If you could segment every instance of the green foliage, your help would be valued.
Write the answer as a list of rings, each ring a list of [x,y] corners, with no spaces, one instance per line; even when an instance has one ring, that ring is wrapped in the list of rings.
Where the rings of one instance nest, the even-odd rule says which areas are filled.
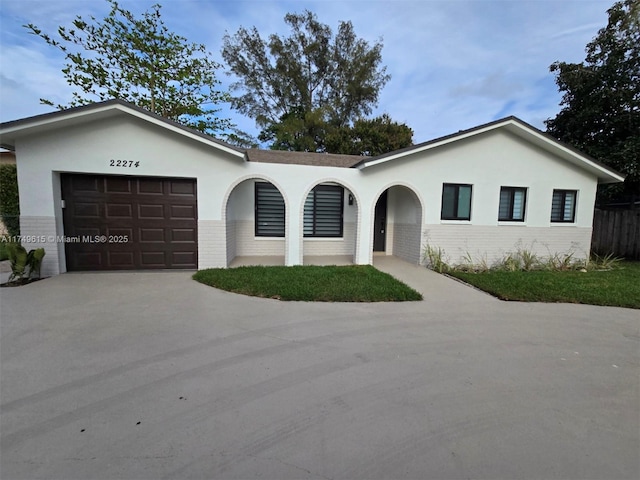
[[[19,216],[20,214],[17,175],[17,170],[15,165],[0,165],[0,216],[10,236],[16,236],[20,234]]]
[[[471,272],[488,271],[490,268],[486,255],[481,256],[478,260],[474,259],[472,255],[468,252],[464,255],[462,263],[455,266],[454,269],[458,271],[467,271]]]
[[[522,247],[519,241],[514,251],[508,252],[490,264],[487,260],[486,254],[477,259],[467,252],[459,264],[450,264],[442,248],[429,245],[425,247],[423,258],[426,266],[440,273],[451,272],[457,272],[478,273],[492,271],[514,272],[525,271],[579,271],[608,270],[616,267],[622,260],[612,254],[604,256],[594,255],[587,258],[577,258],[573,250],[566,252],[551,252],[546,256],[539,256],[529,249]]]
[[[391,276],[370,266],[353,266],[322,266],[266,267],[262,266],[242,267],[227,269],[208,269],[197,272],[193,277],[196,281],[225,290],[247,295],[290,301],[362,302],[399,301],[409,301],[422,300],[422,295]]]
[[[585,268],[589,270],[610,270],[616,268],[623,262],[623,258],[617,257],[612,253],[605,255],[592,254],[592,256],[585,265]]]
[[[273,149],[316,152],[369,154],[382,153],[411,144],[411,128],[391,122],[387,115],[373,120],[364,120],[377,104],[379,93],[390,77],[381,65],[382,42],[376,42],[373,46],[356,36],[351,22],[341,22],[335,35],[329,26],[319,22],[315,14],[307,11],[301,14],[286,14],[285,21],[292,31],[289,36],[270,35],[268,41],[262,38],[255,27],[249,30],[241,28],[233,35],[224,35],[222,54],[231,71],[238,79],[231,88],[240,93],[231,103],[239,112],[253,118],[261,129],[260,140],[271,143]]]
[[[271,143],[270,148],[274,150],[301,151],[319,152],[323,151],[327,151],[323,146],[328,133],[337,130],[324,120],[322,109],[318,109],[311,111],[305,111],[300,107],[297,108],[293,108],[291,112],[282,116],[280,122],[271,124],[264,128],[259,136],[259,141]],[[328,153],[339,153],[334,151],[328,151]]]
[[[413,130],[405,124],[400,124],[392,120],[388,114],[383,115],[370,119],[357,119],[352,126],[334,130],[329,132],[325,141],[325,148],[326,152],[356,155],[375,156],[404,148],[412,145]]]
[[[522,270],[527,271],[533,270],[539,262],[538,256],[530,250],[524,249],[518,249],[518,255],[521,261],[521,266]]]
[[[513,254],[507,254],[499,263],[494,269],[498,269],[508,271],[517,271],[521,270],[521,263],[519,257]]]
[[[322,152],[338,154],[376,156],[410,146],[412,142],[413,131],[407,125],[394,122],[387,114],[371,119],[357,119],[352,126],[347,125],[339,127],[328,123],[323,117],[321,109],[309,112],[296,111],[283,117],[280,123],[271,125],[263,130],[259,137],[261,141],[271,142],[271,149],[278,150]]]
[[[640,309],[640,262],[619,262],[615,268],[606,270],[598,269],[587,270],[555,271],[544,270],[525,272],[521,271],[513,272],[495,270],[479,273],[453,271],[448,273],[503,300],[509,300],[533,302],[560,302],[623,307]]]
[[[11,263],[12,273],[8,281],[12,281],[16,279],[21,279],[26,276],[27,261],[28,253],[22,246],[16,243],[10,243],[5,246]]]
[[[17,243],[6,243],[6,252],[11,263],[12,273],[9,278],[9,282],[14,281],[20,281],[31,278],[34,273],[40,278],[40,273],[41,265],[45,252],[43,248],[34,249],[27,252],[23,246]]]
[[[233,127],[230,120],[218,118],[219,109],[212,107],[229,100],[227,93],[216,90],[220,82],[216,79],[215,72],[220,66],[202,44],[188,43],[187,39],[168,30],[161,17],[161,6],[156,4],[139,19],[123,8],[114,0],[106,0],[112,6],[109,13],[102,21],[91,16],[87,21],[78,15],[69,27],[59,26],[56,36],[49,35],[33,24],[24,25],[28,30],[64,53],[67,62],[62,71],[67,82],[76,88],[68,105],[56,105],[60,109],[116,98],[121,99],[205,133],[220,134]],[[40,99],[43,104],[54,105],[50,100]]]
[[[0,261],[8,260],[9,259],[9,255],[7,251],[7,247],[8,241],[7,237],[0,237]]]
[[[447,258],[444,249],[427,244],[424,249],[423,254],[423,260],[426,267],[439,273],[443,273],[448,272],[451,268],[447,261]]]
[[[29,278],[34,272],[39,279],[41,275],[41,269],[42,261],[45,255],[45,251],[44,248],[37,248],[39,249],[30,250],[27,255],[27,263],[29,270],[28,274]]]
[[[556,271],[561,271],[574,270],[577,268],[582,268],[582,263],[576,263],[573,258],[574,254],[571,252],[569,253],[555,253],[549,256],[546,260],[545,266],[547,270]]]
[[[543,260],[530,250],[518,246],[514,252],[506,253],[503,258],[497,261],[492,265],[491,269],[495,270],[510,271],[524,271],[539,270],[547,266],[548,260]]]
[[[640,194],[640,0],[625,0],[615,3],[608,11],[608,23],[586,47],[586,60],[576,64],[561,62],[553,63],[549,69],[556,74],[556,82],[560,91],[564,93],[561,103],[562,109],[555,118],[546,121],[547,129],[551,135],[573,145],[613,168],[626,175],[625,188],[628,193]]]

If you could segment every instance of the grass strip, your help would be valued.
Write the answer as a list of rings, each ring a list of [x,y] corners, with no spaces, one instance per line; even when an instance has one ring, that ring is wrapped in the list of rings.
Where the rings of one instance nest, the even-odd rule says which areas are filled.
[[[368,265],[354,265],[350,266],[249,266],[227,269],[207,269],[196,272],[193,276],[194,280],[213,287],[232,292],[253,296],[290,301],[353,302],[385,302],[422,300],[421,294],[391,276]]]
[[[640,262],[625,261],[620,263],[616,268],[605,271],[592,270],[587,272],[575,271],[533,271],[525,272],[491,271],[475,273],[452,271],[447,273],[503,300],[510,300],[532,302],[552,302],[575,303],[608,306],[614,306],[640,309]]]

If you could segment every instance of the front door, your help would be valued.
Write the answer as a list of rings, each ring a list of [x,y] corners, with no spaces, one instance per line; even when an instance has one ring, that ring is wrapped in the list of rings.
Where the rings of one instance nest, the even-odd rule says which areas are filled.
[[[387,190],[380,197],[376,204],[374,216],[374,233],[373,252],[384,252],[386,249],[386,226],[387,204]]]

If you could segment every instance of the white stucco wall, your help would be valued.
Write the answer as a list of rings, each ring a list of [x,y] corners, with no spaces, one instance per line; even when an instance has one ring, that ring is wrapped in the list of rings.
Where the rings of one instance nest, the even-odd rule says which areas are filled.
[[[390,186],[387,238],[387,251],[417,262],[426,242],[444,248],[453,263],[468,253],[495,258],[522,245],[542,253],[574,251],[578,256],[588,253],[596,186],[596,177],[507,132],[497,130],[360,170],[340,168],[246,162],[242,159],[123,113],[113,118],[16,139],[22,235],[54,236],[64,234],[59,179],[60,172],[196,178],[198,194],[198,212],[199,268],[226,266],[234,255],[284,254],[286,265],[302,264],[304,255],[353,254],[355,263],[372,263],[372,229],[375,204],[380,195]],[[345,187],[345,237],[339,241],[303,239],[303,206],[308,192],[318,183],[337,183]],[[255,239],[253,223],[254,179],[272,182],[282,192],[286,207],[286,239]],[[467,183],[473,185],[471,220],[466,222],[441,221],[440,216],[442,183]],[[526,221],[521,223],[497,222],[500,186],[527,187]],[[549,221],[553,188],[578,190],[576,221],[571,224],[553,224]],[[61,243],[41,243],[47,250],[42,274],[48,275],[65,271],[64,247]],[[140,161],[139,168],[116,168],[109,165],[111,159]],[[346,204],[350,192],[354,197],[354,205]]]
[[[574,252],[576,258],[587,256],[589,251],[597,179],[583,170],[562,160],[508,132],[494,131],[480,136],[462,140],[436,149],[370,167],[364,174],[371,177],[393,178],[405,183],[417,191],[425,208],[421,243],[443,248],[452,263],[460,263],[467,254],[487,259],[492,262],[519,248],[527,248],[540,255]],[[449,221],[440,219],[442,188],[443,183],[473,184],[470,221]],[[527,187],[526,217],[524,222],[498,222],[499,195],[501,186]],[[578,202],[575,222],[567,224],[551,223],[550,218],[553,189],[578,190]]]
[[[407,187],[402,185],[394,185],[388,189],[386,253],[394,255],[412,263],[419,263],[421,258],[422,243],[421,234],[423,223],[423,209],[417,194]]]

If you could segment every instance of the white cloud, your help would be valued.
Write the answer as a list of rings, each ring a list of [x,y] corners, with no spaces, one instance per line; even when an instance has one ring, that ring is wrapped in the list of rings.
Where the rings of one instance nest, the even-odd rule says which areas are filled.
[[[388,112],[394,120],[407,123],[415,132],[414,141],[419,142],[512,114],[543,129],[542,121],[558,112],[559,95],[547,67],[556,60],[574,62],[584,60],[584,47],[606,23],[610,0],[530,0],[514,1],[468,0],[446,1],[400,0],[239,0],[235,1],[173,0],[162,5],[163,17],[169,28],[191,41],[205,44],[217,60],[221,61],[220,48],[225,31],[234,34],[240,26],[257,27],[264,39],[271,33],[287,34],[283,18],[286,13],[308,9],[316,13],[320,21],[336,29],[340,21],[351,20],[357,34],[371,43],[383,38],[383,62],[392,78],[382,92],[376,113]],[[103,16],[108,10],[108,4],[100,0],[3,0],[0,16],[0,64],[7,79],[1,79],[2,121],[33,113],[41,96],[64,99],[69,90],[60,73],[62,62],[37,38],[28,36],[18,25],[31,22],[51,30],[62,24],[68,24],[77,14]],[[154,1],[121,0],[120,4],[138,14],[150,8]],[[235,122],[245,128],[253,129],[253,121],[231,112]],[[221,72],[218,76],[226,89],[231,79]]]
[[[45,98],[54,102],[66,103],[70,98],[71,90],[62,77],[58,63],[42,52],[22,46],[4,46],[0,51],[0,65],[3,65],[2,74],[0,78],[0,100],[2,104],[1,113],[2,121],[13,120],[27,116],[35,115],[51,111],[52,107],[40,104],[40,98]]]

